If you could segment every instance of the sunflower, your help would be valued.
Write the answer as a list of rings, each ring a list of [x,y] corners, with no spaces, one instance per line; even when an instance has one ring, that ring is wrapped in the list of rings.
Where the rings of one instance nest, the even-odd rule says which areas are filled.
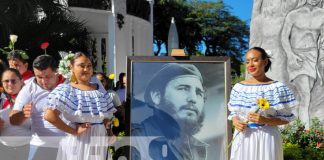
[[[270,104],[267,100],[266,98],[261,98],[257,100],[258,107],[263,110],[265,110],[269,108],[270,108]]]

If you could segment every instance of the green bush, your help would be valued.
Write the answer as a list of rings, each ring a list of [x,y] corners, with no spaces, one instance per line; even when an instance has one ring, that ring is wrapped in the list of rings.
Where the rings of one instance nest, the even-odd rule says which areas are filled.
[[[287,160],[303,160],[303,151],[298,144],[284,143],[283,147],[284,153],[284,159]]]
[[[322,127],[318,118],[314,118],[309,129],[305,129],[304,125],[299,119],[294,122],[290,125],[286,126],[285,128],[281,130],[282,138],[283,136],[283,141],[284,159],[287,160],[323,160],[324,158],[324,149],[322,143],[323,145],[324,137],[324,132],[323,125]]]

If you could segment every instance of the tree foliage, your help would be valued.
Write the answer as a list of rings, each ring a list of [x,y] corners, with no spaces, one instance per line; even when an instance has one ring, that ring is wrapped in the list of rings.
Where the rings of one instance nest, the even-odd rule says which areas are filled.
[[[227,6],[226,7],[222,1],[213,2],[209,2],[194,0],[189,1],[183,0],[157,0],[154,9],[154,41],[158,48],[157,52],[154,54],[158,55],[163,44],[167,45],[168,33],[171,17],[175,17],[179,39],[179,47],[184,49],[191,55],[200,52],[200,48],[203,44],[207,49],[201,53],[206,56],[227,56],[231,57],[231,65],[234,70],[233,75],[240,75],[240,66],[242,62],[243,53],[248,47],[248,38],[249,32],[247,24],[243,21],[231,14]]]
[[[165,44],[167,45],[169,26],[170,28],[171,17],[174,17],[177,26],[179,41],[179,47],[184,48],[191,53],[196,52],[196,46],[198,46],[200,37],[200,28],[196,22],[195,24],[195,20],[188,17],[191,11],[192,7],[186,1],[182,0],[156,0],[154,7],[154,43],[157,44],[158,50],[155,54],[156,56],[160,53],[162,45]]]
[[[14,34],[18,35],[18,40],[15,48],[27,50],[31,60],[37,56],[44,53],[40,47],[40,44],[45,41],[49,41],[50,45],[47,50],[47,53],[52,55],[57,58],[59,58],[58,51],[62,50],[69,51],[69,50],[74,51],[78,50],[83,51],[88,51],[88,33],[83,24],[73,17],[71,16],[69,11],[57,1],[37,0],[1,0],[0,5],[0,47],[2,48],[8,45],[9,41],[9,35]],[[5,58],[3,54],[1,58]]]
[[[150,13],[150,5],[148,1],[146,0],[127,0],[127,14],[134,15],[134,16],[142,18],[148,21],[149,21]]]

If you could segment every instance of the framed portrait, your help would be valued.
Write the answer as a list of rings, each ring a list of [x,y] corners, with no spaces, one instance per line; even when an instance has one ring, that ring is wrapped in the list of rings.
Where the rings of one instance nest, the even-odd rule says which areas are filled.
[[[228,122],[227,118],[228,114],[227,107],[227,103],[229,98],[230,84],[230,59],[227,57],[162,57],[134,56],[127,58],[127,97],[128,107],[126,112],[129,113],[128,121],[130,134],[130,155],[131,159],[141,160],[152,159],[169,159],[220,160],[228,159],[228,152],[226,152],[226,147],[231,136],[231,126]]]

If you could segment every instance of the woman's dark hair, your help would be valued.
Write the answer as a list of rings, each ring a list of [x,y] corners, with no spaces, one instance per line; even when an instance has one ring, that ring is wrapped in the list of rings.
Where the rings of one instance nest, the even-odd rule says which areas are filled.
[[[271,62],[270,58],[271,58],[266,52],[263,48],[259,47],[252,47],[254,48],[250,48],[249,51],[251,50],[255,50],[260,52],[261,54],[261,56],[262,60],[266,60],[267,58],[268,62],[268,63],[265,67],[265,72],[267,72],[271,67],[272,62]]]
[[[2,79],[2,73],[7,69],[7,65],[0,59],[0,79]],[[1,85],[0,84],[0,86],[1,86]]]
[[[41,55],[37,57],[36,58],[33,63],[33,68],[35,68],[42,71],[42,70],[46,70],[47,68],[51,68],[54,72],[58,68],[58,64],[57,62],[52,56],[48,55]]]
[[[70,63],[72,64],[70,65],[73,65],[76,59],[83,56],[89,59],[93,65],[93,63],[91,57],[89,55],[82,52],[76,52],[73,58]]]
[[[119,89],[122,89],[126,87],[123,85],[123,77],[127,76],[126,75],[126,73],[122,72],[119,74],[118,80],[116,84],[116,86],[115,91]]]
[[[126,73],[123,72],[119,74],[119,79],[118,79],[121,83],[123,81],[123,77],[126,76]]]
[[[99,82],[100,80],[106,90],[111,89],[110,85],[111,86],[109,83],[109,79],[104,73],[100,72],[99,72],[94,75],[99,76],[101,76],[103,79],[102,80],[98,78]],[[103,83],[106,82],[105,84]]]
[[[11,53],[10,51],[7,57],[8,62],[10,60],[18,60],[22,62],[23,64],[28,63],[27,60],[22,57],[20,53],[19,55],[19,53],[15,51],[11,51]]]
[[[18,70],[13,68],[8,68],[4,70],[1,75],[1,81],[2,79],[2,78],[4,74],[4,73],[9,72],[11,72],[15,74],[19,79],[20,80],[22,80],[22,77]]]

